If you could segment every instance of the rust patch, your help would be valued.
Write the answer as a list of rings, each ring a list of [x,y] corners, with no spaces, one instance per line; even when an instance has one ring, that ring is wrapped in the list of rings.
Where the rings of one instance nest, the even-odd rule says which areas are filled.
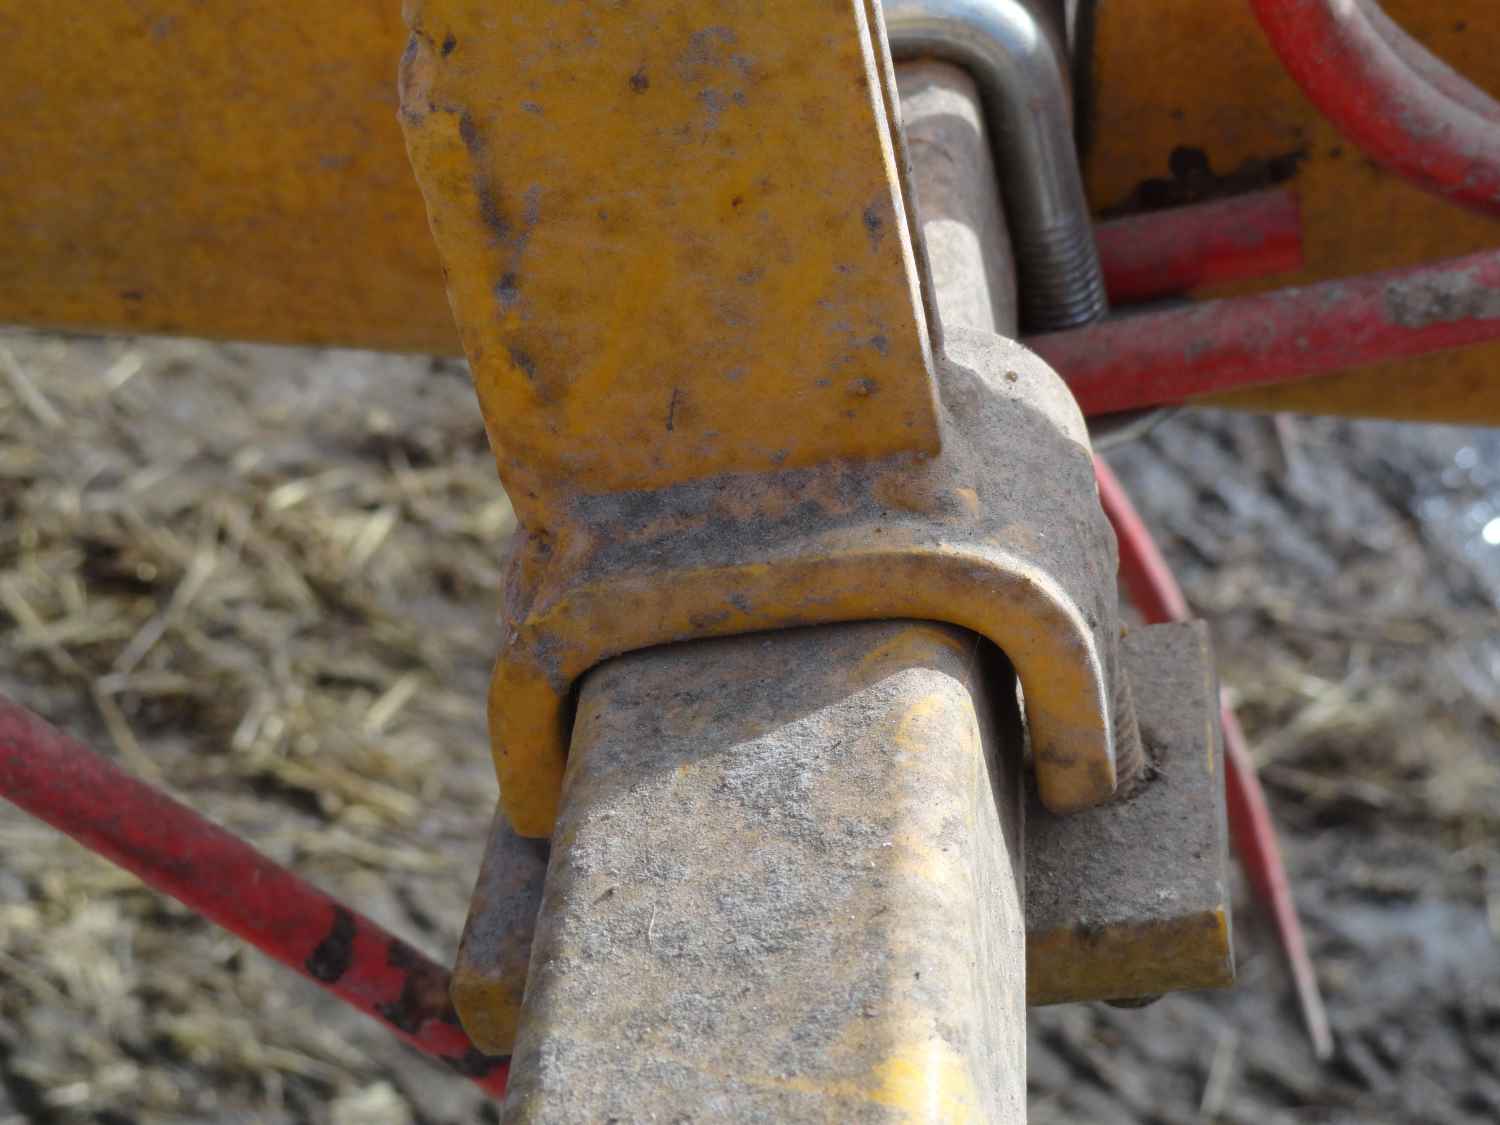
[[[510,1056],[495,1056],[487,1055],[472,1046],[462,1056],[444,1056],[442,1062],[461,1075],[471,1078],[481,1078],[510,1063]]]
[[[1206,150],[1193,146],[1182,145],[1173,149],[1167,159],[1169,176],[1144,179],[1120,202],[1101,211],[1103,218],[1171,208],[1239,195],[1274,186],[1294,178],[1308,154],[1304,147],[1265,157],[1248,158],[1228,173],[1215,173]]]
[[[324,984],[332,984],[341,979],[351,966],[353,958],[353,948],[357,930],[353,914],[344,906],[334,906],[333,921],[330,930],[305,961],[305,967],[310,976]]]
[[[523,372],[528,379],[534,381],[536,376],[536,366],[534,358],[525,350],[519,347],[511,346],[508,350],[509,356],[514,366]]]
[[[397,1029],[409,1035],[416,1035],[425,1023],[435,1020],[456,1026],[458,1021],[449,1001],[446,973],[400,941],[392,941],[387,950],[387,964],[404,972],[401,994],[396,1001],[376,1005],[376,1011]]]

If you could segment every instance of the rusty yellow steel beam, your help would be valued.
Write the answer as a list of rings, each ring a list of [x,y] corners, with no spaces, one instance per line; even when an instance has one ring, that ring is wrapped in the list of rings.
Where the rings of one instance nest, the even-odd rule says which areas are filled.
[[[0,5],[0,72],[5,92],[0,131],[0,322],[93,330],[163,332],[285,342],[345,343],[382,349],[453,353],[459,350],[437,260],[396,120],[395,63],[407,38],[397,0],[141,0],[130,3],[51,0]]]
[[[362,346],[453,354],[461,349],[396,119],[392,61],[407,39],[395,0],[142,0],[129,6],[58,0],[0,10],[0,66],[10,95],[0,129],[0,323]],[[1440,203],[1369,165],[1320,118],[1282,71],[1246,4],[1204,0],[1108,0],[1098,5],[1089,177],[1092,204],[1106,210],[1251,186],[1290,172],[1304,209],[1308,281],[1457,255],[1496,242],[1493,224]],[[1313,385],[1241,392],[1227,399],[1236,405],[1462,421],[1500,421],[1500,348],[1487,346],[1325,379]],[[1486,0],[1385,0],[1391,16],[1472,80],[1500,95],[1500,10]]]
[[[1453,257],[1500,243],[1495,221],[1455,207],[1374,166],[1324,120],[1285,73],[1246,3],[1217,0],[1103,0],[1096,9],[1086,170],[1092,206],[1108,213],[1185,202],[1287,180],[1297,191],[1302,213],[1306,268],[1294,277],[1218,291],[1227,293],[1320,280]],[[1500,423],[1500,346],[1488,345],[1339,375],[1309,383],[1237,392],[1210,400],[1217,405],[1489,424]],[[1500,8],[1490,0],[1383,0],[1383,8],[1409,32],[1477,84],[1500,96]]]

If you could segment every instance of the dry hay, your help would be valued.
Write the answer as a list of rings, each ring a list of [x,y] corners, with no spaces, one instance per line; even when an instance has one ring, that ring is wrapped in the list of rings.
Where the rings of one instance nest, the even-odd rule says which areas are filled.
[[[504,543],[513,526],[463,368],[421,359],[163,341],[97,341],[0,334],[0,688],[101,749],[446,960],[451,957],[494,793],[481,716]],[[289,974],[8,807],[0,815],[0,1066],[12,1111],[29,1120],[275,1119],[409,1121],[411,1098],[474,1108],[461,1082],[426,1068],[380,1028],[339,1011]]]
[[[0,334],[0,686],[446,961],[456,942],[494,793],[481,717],[503,543],[512,526],[462,368],[426,360],[163,341],[100,341]],[[1500,1120],[1500,998],[1493,937],[1500,929],[1500,554],[1472,553],[1473,527],[1421,516],[1428,506],[1500,517],[1500,437],[1476,456],[1462,433],[1404,437],[1393,429],[1196,415],[1168,422],[1144,445],[1122,449],[1119,468],[1158,529],[1197,609],[1213,621],[1224,669],[1264,765],[1341,1043],[1336,1065],[1312,1066],[1264,933],[1242,914],[1242,989],[1228,997],[1180,997],[1132,1014],[1085,1007],[1036,1012],[1031,1036],[1034,1121],[1376,1120],[1400,1099],[1399,1120]],[[12,810],[0,809],[0,1121],[473,1121],[491,1113],[467,1088],[276,966]]]

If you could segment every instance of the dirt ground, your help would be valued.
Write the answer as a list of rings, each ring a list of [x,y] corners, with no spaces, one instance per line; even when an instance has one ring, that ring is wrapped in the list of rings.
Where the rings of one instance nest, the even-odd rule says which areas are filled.
[[[498,633],[493,613],[502,545],[513,527],[462,366],[419,359],[169,341],[93,340],[0,333],[0,687],[447,961],[452,957],[494,796],[481,704]],[[1200,413],[1179,415],[1111,458],[1160,536],[1197,612],[1208,619],[1270,794],[1339,1045],[1331,1064],[1313,1062],[1269,931],[1241,896],[1236,930],[1242,981],[1233,992],[1169,997],[1142,1011],[1083,1006],[1034,1012],[1030,1047],[1033,1122],[1492,1122],[1500,1117],[1500,432]],[[493,1106],[362,1018],[6,805],[0,824],[0,1122],[251,1122],[436,1123],[496,1120]]]

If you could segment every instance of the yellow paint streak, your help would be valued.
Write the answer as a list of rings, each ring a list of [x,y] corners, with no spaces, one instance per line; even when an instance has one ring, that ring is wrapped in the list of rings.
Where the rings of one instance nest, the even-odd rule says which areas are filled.
[[[933,717],[944,715],[948,711],[947,700],[942,696],[934,694],[918,700],[902,715],[891,741],[894,747],[910,752],[919,753],[929,748],[931,734],[930,725]]]
[[[1085,935],[1070,927],[1050,932],[1028,932],[1027,941],[1028,1003],[1034,1005],[1150,995],[1160,978],[1160,965],[1170,963],[1180,987],[1208,988],[1225,987],[1233,983],[1229,919],[1222,907],[1196,915],[1177,919],[1168,924],[1119,924],[1090,928]]]
[[[909,1121],[948,1122],[981,1121],[979,1099],[966,1062],[942,1039],[935,1036],[903,1044],[877,1071],[877,1093],[871,1100],[903,1112]]]
[[[822,1080],[785,1075],[736,1071],[731,1073],[705,1067],[702,1057],[680,1055],[658,1049],[654,1053],[664,1060],[721,1078],[724,1082],[770,1090],[787,1091],[827,1100],[829,1113],[855,1105],[879,1105],[899,1112],[906,1121],[939,1123],[980,1121],[979,1101],[970,1072],[959,1055],[941,1039],[932,1036],[912,1045],[904,1042],[865,1080]]]
[[[966,638],[951,633],[937,632],[925,626],[915,626],[899,633],[895,637],[874,649],[861,660],[854,674],[855,681],[862,684],[875,683],[889,675],[910,668],[914,661],[931,659],[936,644],[954,652],[968,655],[979,642],[978,638]]]

